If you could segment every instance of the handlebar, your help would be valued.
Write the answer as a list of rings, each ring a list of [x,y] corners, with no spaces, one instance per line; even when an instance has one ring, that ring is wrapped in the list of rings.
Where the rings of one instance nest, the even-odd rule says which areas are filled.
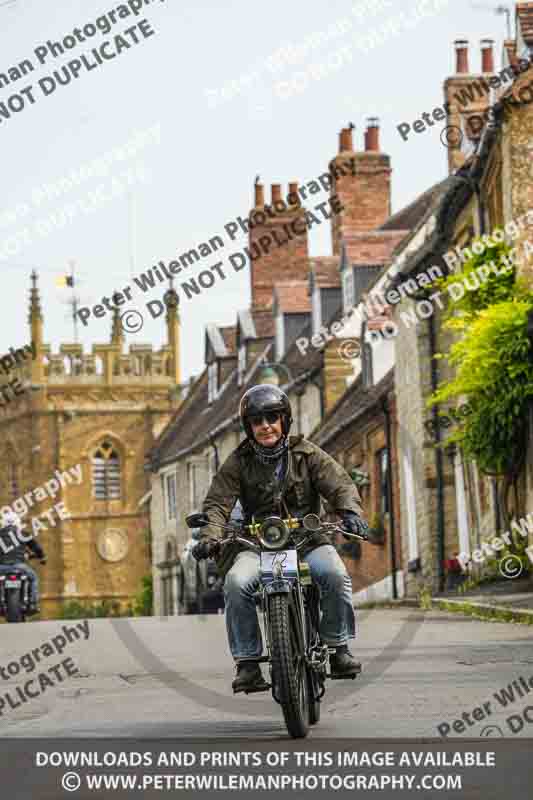
[[[308,538],[316,533],[340,533],[346,537],[357,539],[364,541],[369,541],[367,536],[350,532],[335,523],[330,523],[324,522],[315,530],[308,530],[302,526],[301,528],[296,528],[300,535],[304,532],[304,536],[295,546],[297,550],[303,547]],[[242,533],[242,528],[250,526],[241,526],[237,530],[235,524],[217,525],[210,523],[218,527],[230,534],[222,539],[217,539],[209,538],[208,541],[216,544],[221,547],[237,542],[243,544],[257,552],[261,552],[261,548],[251,540],[243,538],[239,533]],[[250,534],[251,538],[254,535]]]

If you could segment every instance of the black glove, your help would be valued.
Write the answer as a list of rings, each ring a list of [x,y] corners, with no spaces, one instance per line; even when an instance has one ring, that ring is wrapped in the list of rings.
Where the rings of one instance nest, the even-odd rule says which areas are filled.
[[[192,548],[191,553],[195,560],[200,561],[217,555],[221,546],[218,541],[211,540],[206,538],[200,541]]]
[[[367,523],[354,512],[352,511],[342,511],[341,514],[343,526],[348,532],[361,536],[364,540],[368,540],[369,536],[369,529]],[[353,541],[350,537],[346,536],[344,537],[349,541]]]

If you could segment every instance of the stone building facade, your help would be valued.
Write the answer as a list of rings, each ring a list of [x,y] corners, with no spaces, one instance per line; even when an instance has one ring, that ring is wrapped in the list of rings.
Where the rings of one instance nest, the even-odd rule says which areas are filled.
[[[511,515],[527,508],[525,474],[516,480],[517,502],[508,506],[508,477],[485,475],[453,446],[445,446],[450,433],[439,421],[436,409],[430,412],[426,402],[439,383],[453,377],[446,359],[435,359],[435,354],[447,352],[454,339],[449,329],[443,328],[442,315],[448,303],[433,301],[427,311],[431,290],[400,291],[401,300],[393,299],[393,318],[398,327],[396,339],[396,391],[398,416],[402,423],[399,432],[399,450],[401,454],[401,510],[407,594],[415,594],[423,585],[438,593],[449,588],[449,563],[460,553],[469,554],[483,542],[504,531]],[[527,275],[533,262],[526,241],[533,242],[533,229],[527,211],[533,208],[533,176],[531,172],[531,142],[533,138],[533,92],[530,87],[527,102],[524,88],[531,85],[533,69],[527,66],[533,49],[533,4],[517,3],[517,42],[504,42],[502,68],[515,64],[514,80],[490,95],[493,113],[489,121],[469,132],[468,119],[472,112],[481,113],[482,107],[453,109],[454,119],[466,135],[450,155],[450,168],[455,172],[443,183],[428,214],[410,238],[394,253],[393,266],[396,276],[389,286],[396,291],[424,274],[431,265],[440,267],[444,276],[452,269],[454,248],[467,248],[474,238],[504,227],[507,241],[517,247],[518,272]],[[480,76],[468,73],[468,50],[465,41],[457,49],[457,77],[445,82],[445,98],[449,99],[451,90],[479,80]],[[491,43],[483,42],[481,74],[489,81],[495,71]],[[521,218],[520,232],[512,223]],[[531,472],[530,460],[526,459],[526,472]]]
[[[248,388],[260,382],[279,383],[290,398],[294,420],[292,433],[301,434],[320,444],[323,425],[325,448],[349,467],[368,461],[372,483],[367,510],[377,514],[380,501],[373,482],[384,477],[385,421],[382,400],[390,403],[392,437],[396,426],[392,386],[394,362],[391,347],[384,358],[375,356],[374,364],[357,383],[360,359],[348,357],[340,346],[342,337],[351,336],[347,319],[374,277],[389,265],[394,249],[407,237],[431,199],[426,195],[396,214],[390,216],[390,158],[380,151],[378,121],[370,120],[362,151],[354,148],[352,128],[344,128],[339,135],[339,151],[329,164],[332,255],[323,257],[308,256],[306,227],[315,224],[304,208],[292,201],[298,198],[297,184],[289,184],[288,206],[283,209],[281,185],[274,184],[267,210],[263,186],[256,183],[250,216],[249,258],[252,307],[238,312],[235,327],[206,326],[205,369],[148,456],[148,467],[152,472],[152,513],[155,613],[180,614],[179,557],[190,534],[185,525],[185,514],[200,509],[214,473],[243,438],[238,419],[239,399]],[[364,558],[357,561],[343,551],[359,592],[380,596],[392,596],[391,551],[393,546],[397,595],[404,591],[399,561],[401,529],[398,522],[384,519],[388,511],[383,510],[386,543],[377,547],[364,546]],[[298,234],[285,247],[278,247],[261,256],[260,239],[277,234],[292,221]],[[330,428],[342,423],[362,402],[365,412],[339,436],[330,436]],[[397,457],[392,451],[393,485]],[[379,477],[376,464],[379,451],[382,459]],[[394,546],[389,534],[394,529]]]
[[[94,345],[92,354],[85,354],[80,344],[63,344],[56,354],[44,340],[44,317],[34,272],[32,279],[29,320],[29,334],[36,356],[13,369],[25,391],[0,408],[0,424],[6,461],[0,477],[0,500],[4,506],[52,480],[59,484],[54,501],[47,496],[29,509],[25,519],[31,531],[33,520],[57,502],[64,502],[70,518],[46,524],[39,537],[48,557],[47,567],[40,567],[42,619],[57,618],[66,602],[74,600],[87,606],[107,599],[125,610],[142,588],[142,578],[150,573],[149,515],[146,503],[150,480],[144,471],[144,455],[181,401],[179,353],[179,320],[176,307],[167,308],[168,344],[154,352],[151,345],[134,345],[124,353],[124,335],[115,311],[110,343]],[[58,477],[79,464],[82,477],[80,483]]]

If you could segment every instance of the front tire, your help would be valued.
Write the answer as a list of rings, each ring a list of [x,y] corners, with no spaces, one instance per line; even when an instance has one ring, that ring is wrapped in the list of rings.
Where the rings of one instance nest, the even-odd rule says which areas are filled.
[[[282,709],[287,728],[292,738],[302,738],[308,735],[309,728],[309,687],[305,662],[302,654],[298,653],[294,635],[291,629],[291,623],[289,607],[289,595],[285,594],[271,596],[269,610],[271,633],[272,670],[273,684]]]
[[[23,621],[23,617],[20,600],[20,594],[16,591],[8,591],[6,599],[7,613],[7,623],[18,623]]]

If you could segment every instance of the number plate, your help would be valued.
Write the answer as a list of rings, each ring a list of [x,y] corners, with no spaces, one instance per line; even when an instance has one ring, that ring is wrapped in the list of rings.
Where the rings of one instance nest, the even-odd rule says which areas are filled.
[[[297,551],[293,549],[287,551],[261,552],[261,577],[263,582],[271,582],[274,578],[274,565],[280,564],[282,569],[282,577],[286,579],[296,579],[298,576]]]
[[[19,581],[10,580],[6,580],[4,584],[6,588],[20,588],[21,586],[21,582]]]

